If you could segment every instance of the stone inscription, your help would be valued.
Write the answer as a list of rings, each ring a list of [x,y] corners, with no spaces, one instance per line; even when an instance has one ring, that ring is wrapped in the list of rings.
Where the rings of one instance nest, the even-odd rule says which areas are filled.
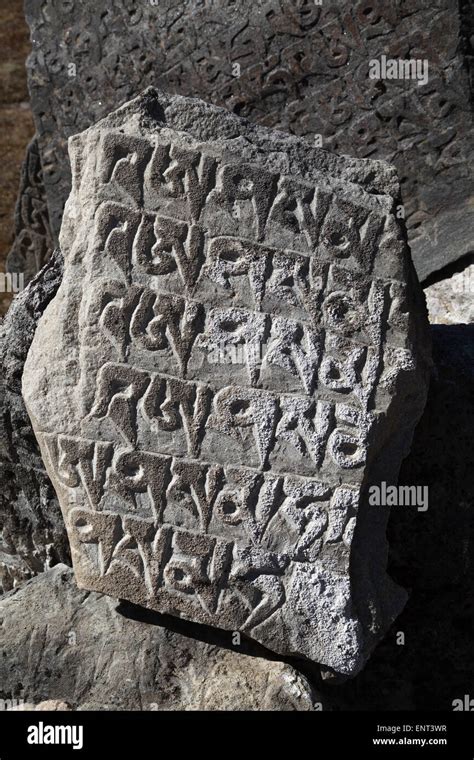
[[[149,132],[128,128],[129,111],[71,141],[71,156],[77,172],[62,234],[68,264],[59,303],[72,314],[58,341],[67,368],[69,331],[77,346],[76,380],[57,379],[64,391],[63,402],[49,396],[50,410],[36,430],[47,466],[64,509],[77,577],[81,585],[198,622],[247,633],[279,651],[295,651],[348,673],[360,667],[362,627],[352,603],[349,574],[352,542],[373,449],[401,375],[415,372],[416,363],[409,340],[408,286],[404,278],[404,242],[388,195],[381,194],[381,169],[359,166],[361,183],[345,182],[337,164],[336,177],[316,162],[314,171],[292,176],[257,154],[241,160],[219,140],[200,141],[167,125]],[[143,119],[146,105],[157,96],[152,90],[135,101]],[[343,643],[337,652],[326,644],[329,629]],[[82,261],[81,290],[76,292],[77,275],[66,275]],[[72,410],[66,423],[60,421],[67,398]],[[210,108],[215,121],[229,118]],[[82,218],[71,211],[82,207]]]
[[[472,183],[469,97],[470,33],[469,3],[444,0],[429,3],[424,0],[258,0],[114,0],[113,4],[88,0],[27,0],[25,7],[33,43],[28,66],[30,92],[38,134],[53,235],[58,236],[63,209],[71,184],[66,138],[89,127],[150,85],[178,94],[206,100],[262,125],[305,137],[309,144],[347,155],[384,159],[397,166],[403,190],[401,211],[406,219],[410,242],[420,279],[472,250]],[[424,68],[424,79],[384,76],[382,61]],[[193,202],[198,209],[208,182],[212,183],[213,162],[201,166],[203,172]],[[195,182],[199,167],[189,166],[189,172]],[[374,79],[374,63],[380,72]]]

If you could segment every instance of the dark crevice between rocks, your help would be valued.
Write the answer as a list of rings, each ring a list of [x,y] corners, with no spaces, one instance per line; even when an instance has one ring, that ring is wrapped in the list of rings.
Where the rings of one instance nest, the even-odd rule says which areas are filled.
[[[454,275],[463,271],[474,263],[474,252],[469,252],[456,261],[451,263],[440,269],[433,272],[421,282],[423,288],[426,288],[441,281],[449,279]]]
[[[399,584],[408,590],[410,595],[406,606],[372,654],[363,671],[347,683],[331,688],[326,685],[322,695],[331,696],[338,709],[453,710],[453,700],[462,698],[474,681],[474,664],[472,660],[472,643],[474,636],[474,477],[474,450],[472,446],[472,430],[474,426],[474,325],[432,325],[434,367],[425,411],[416,429],[410,453],[402,464],[399,485],[428,485],[429,505],[426,513],[411,507],[392,507],[387,533],[390,548],[388,574]],[[396,642],[401,632],[404,636],[404,645]]]

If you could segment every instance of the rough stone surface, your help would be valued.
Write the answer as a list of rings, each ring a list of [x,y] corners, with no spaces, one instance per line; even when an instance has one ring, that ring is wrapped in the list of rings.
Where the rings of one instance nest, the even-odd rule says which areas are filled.
[[[49,225],[49,217],[42,176],[41,162],[35,137],[28,146],[22,169],[20,184],[19,195],[16,206],[14,232],[15,238],[6,263],[6,271],[22,274],[26,285],[37,274],[51,257],[53,245]]]
[[[403,586],[410,589],[410,600],[360,674],[344,684],[317,683],[317,700],[323,709],[350,710],[453,710],[453,702],[471,691],[474,675],[474,664],[471,656],[474,631],[474,601],[472,595],[474,563],[474,512],[472,474],[474,470],[472,435],[474,420],[474,326],[440,326],[432,327],[434,364],[426,409],[416,429],[411,451],[401,468],[400,482],[409,485],[416,483],[429,485],[429,509],[422,513],[410,508],[394,508],[391,513],[388,532],[391,547],[389,571]],[[48,663],[35,670],[35,662],[31,660],[19,672],[28,674],[28,683],[35,683],[36,674],[41,685],[33,688],[39,700],[51,693],[63,700],[71,690],[70,684],[63,692],[51,688],[54,680],[47,675]],[[172,621],[168,619],[162,621],[164,626],[192,635],[182,620]],[[83,611],[85,594],[75,592],[72,581],[64,587],[78,599],[78,609]],[[69,683],[75,683],[83,661],[78,657],[78,665],[71,664]],[[21,699],[14,682],[11,692],[0,692],[0,697]],[[22,658],[28,650],[26,644],[33,618],[28,614]],[[61,635],[61,647],[66,635],[68,643],[73,626],[65,623],[65,634]],[[224,635],[216,631],[213,644],[225,645]],[[48,608],[51,590],[48,573],[43,579],[50,589],[45,598]],[[101,696],[99,692],[92,706],[102,709]],[[84,699],[79,695],[76,707],[88,701],[86,685]],[[98,637],[92,647],[100,651],[102,638]],[[399,646],[399,632],[404,632],[405,646]],[[16,634],[11,630],[11,641],[23,627],[19,624]],[[93,621],[85,637],[90,641]],[[99,601],[109,611],[106,599]],[[94,653],[92,661],[97,662],[99,655]],[[132,704],[142,704],[137,698]],[[111,703],[106,696],[103,703]],[[115,696],[111,704],[118,704]],[[142,683],[134,674],[135,682]],[[246,696],[241,703],[247,705]]]
[[[459,271],[448,277],[425,288],[425,292],[430,324],[464,324],[474,323],[474,262]]]
[[[117,601],[105,596],[77,590],[71,569],[58,565],[0,599],[0,614],[3,624],[0,628],[0,691],[4,699],[23,699],[32,704],[46,700],[66,701],[73,709],[195,710],[313,710],[319,699],[306,679],[288,664],[241,654],[238,646],[232,652],[210,643],[187,637],[162,627],[127,618],[117,611]]]
[[[0,592],[11,589],[14,584],[39,572],[58,561],[68,561],[69,550],[62,517],[56,495],[44,467],[41,456],[21,394],[21,382],[24,364],[39,318],[57,290],[62,274],[62,258],[58,251],[50,262],[22,293],[16,296],[5,319],[0,325],[0,481],[2,485],[0,489]]]
[[[61,287],[40,321],[24,368],[23,395],[67,524],[78,584],[197,622],[243,632],[277,652],[307,657],[342,674],[360,670],[375,642],[404,603],[404,593],[385,575],[387,509],[367,506],[366,487],[379,479],[394,482],[425,402],[428,364],[426,311],[395,209],[399,190],[395,171],[385,163],[338,157],[308,146],[303,140],[263,129],[203,102],[149,91],[70,142],[74,181],[60,236],[66,267]]]
[[[311,141],[320,136],[324,148],[361,157],[382,158],[398,166],[413,257],[420,280],[473,249],[472,176],[470,142],[471,119],[467,65],[471,64],[472,5],[454,0],[418,0],[386,2],[382,0],[327,0],[320,6],[311,0],[226,1],[165,0],[155,3],[132,0],[117,0],[114,4],[77,0],[26,0],[26,12],[32,35],[32,54],[29,60],[29,87],[38,132],[54,235],[58,235],[63,207],[70,189],[70,170],[67,157],[67,138],[91,125],[150,85],[183,95],[200,97],[259,123],[307,137]],[[369,79],[371,60],[380,60],[383,54],[387,59],[428,61],[428,83],[409,79]]]

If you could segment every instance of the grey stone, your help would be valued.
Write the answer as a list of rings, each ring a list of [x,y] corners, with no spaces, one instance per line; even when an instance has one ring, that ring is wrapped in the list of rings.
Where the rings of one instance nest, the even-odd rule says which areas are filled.
[[[430,324],[450,324],[454,325],[463,323],[467,324],[474,323],[474,263],[471,263],[461,270],[444,279],[432,284],[425,288],[425,292]]]
[[[399,191],[395,170],[382,162],[338,157],[309,146],[304,140],[261,128],[211,105],[150,90],[69,142],[74,182],[60,233],[66,268],[62,284],[40,321],[26,361],[22,386],[26,405],[65,518],[78,585],[207,625],[243,632],[280,654],[299,654],[347,676],[359,670],[406,597],[385,574],[387,508],[369,508],[365,489],[379,478],[394,482],[425,402],[428,367],[426,310],[395,209]]]
[[[110,710],[308,710],[321,709],[318,697],[306,679],[290,665],[240,653],[237,645],[233,651],[154,625],[127,618],[117,610],[117,601],[103,595],[77,590],[71,569],[58,565],[0,599],[0,649],[0,693],[7,699],[26,700],[26,705],[59,700],[57,709]]]
[[[21,393],[21,382],[24,364],[39,318],[58,288],[62,273],[62,258],[58,250],[51,260],[26,289],[15,297],[6,317],[0,325],[0,481],[2,485],[0,492],[0,592],[11,589],[15,584],[41,571],[58,561],[68,561],[69,549],[63,521],[56,495],[46,472]]]
[[[469,692],[474,678],[474,665],[471,658],[474,611],[472,592],[474,562],[472,476],[474,469],[472,438],[474,419],[474,326],[441,326],[432,327],[434,364],[426,408],[416,430],[411,450],[401,467],[400,482],[406,484],[428,483],[429,489],[429,510],[423,513],[411,508],[392,508],[388,532],[392,556],[390,570],[403,585],[411,590],[409,602],[360,674],[343,685],[319,685],[316,700],[324,709],[351,710],[452,710],[454,700]],[[33,617],[21,607],[25,623],[16,622],[7,635],[12,643],[20,634],[20,642],[11,646],[25,658]],[[80,601],[94,597],[106,612],[99,612],[85,635],[88,641],[93,629],[103,630],[104,620],[110,610],[110,600],[76,591],[70,575],[67,590]],[[17,709],[22,709],[21,697],[11,671],[8,680],[1,674],[0,683],[5,682],[11,691],[0,692],[0,703],[6,710],[16,699]],[[53,693],[64,699],[60,688],[51,692],[53,680],[46,674],[48,659],[39,672],[44,686],[35,690],[35,700]],[[96,697],[89,704],[100,709],[102,704],[130,706],[121,696],[124,681],[120,683],[120,697]],[[66,693],[70,693],[80,670],[75,661],[68,670]],[[42,577],[46,589],[44,601],[52,609],[50,572]],[[239,699],[245,707],[254,690],[248,690],[246,680]],[[58,638],[71,642],[73,626],[64,621],[65,632]],[[28,682],[34,680],[34,667],[21,665],[20,674],[29,673]],[[397,645],[398,631],[404,632],[407,644],[403,648]],[[76,708],[88,700],[86,684],[83,697],[79,693]],[[171,642],[174,638],[169,630],[159,634]],[[131,677],[133,683],[142,683],[135,673]],[[181,683],[183,692],[187,675],[183,673]],[[104,688],[103,682],[93,686],[100,691]],[[443,668],[443,678],[439,678],[440,662]],[[132,706],[143,704],[135,697]],[[143,632],[147,625],[133,628]],[[62,659],[57,669],[65,670]],[[25,703],[23,709],[30,709],[32,703]],[[176,621],[176,626],[183,626],[185,621]],[[28,632],[22,636],[23,624]],[[171,627],[169,619],[162,623]],[[135,643],[129,651],[136,652]],[[85,604],[77,606],[83,612]],[[114,618],[123,619],[114,612]],[[107,662],[113,658],[109,652]]]
[[[19,194],[15,211],[14,236],[14,242],[7,258],[6,271],[23,275],[24,284],[28,284],[47,262],[52,255],[53,245],[49,222],[49,217],[36,136],[28,146],[21,174]]]
[[[63,207],[71,188],[66,139],[90,126],[150,85],[183,95],[200,97],[263,125],[295,133],[313,142],[319,135],[323,148],[360,157],[381,158],[396,164],[399,173],[411,247],[420,280],[473,250],[472,153],[469,72],[472,31],[472,5],[464,0],[389,2],[382,0],[324,0],[321,6],[311,0],[233,1],[165,0],[155,3],[132,0],[116,0],[113,4],[88,0],[26,0],[26,14],[31,31],[33,51],[28,64],[29,89],[38,133],[54,236],[59,233]],[[384,57],[390,60],[428,61],[428,82],[424,84],[412,79],[369,79],[370,62]]]

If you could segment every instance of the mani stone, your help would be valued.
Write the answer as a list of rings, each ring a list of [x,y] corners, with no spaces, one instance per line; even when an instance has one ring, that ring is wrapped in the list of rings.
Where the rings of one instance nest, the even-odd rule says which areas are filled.
[[[218,0],[113,0],[26,0],[25,8],[32,38],[32,52],[28,62],[28,83],[41,154],[53,235],[58,238],[63,208],[71,188],[71,172],[67,154],[67,137],[79,133],[151,85],[174,93],[202,98],[262,125],[294,133],[326,149],[363,158],[380,158],[396,164],[402,189],[402,199],[413,257],[420,281],[473,250],[472,151],[469,73],[469,7],[454,0],[413,0],[409,2],[378,0],[325,0],[322,4],[309,0],[222,1]],[[428,66],[428,80],[370,78],[373,62],[416,61],[420,67]]]
[[[395,170],[382,162],[339,157],[309,146],[304,140],[257,126],[204,102],[149,90],[69,142],[74,185],[66,206],[60,240],[65,262],[62,284],[39,322],[24,368],[22,388],[26,407],[63,511],[78,585],[201,624],[244,633],[277,653],[304,656],[342,675],[357,673],[407,597],[385,573],[387,508],[367,506],[367,487],[375,481],[395,482],[425,402],[429,362],[426,311],[407,248],[403,224],[394,214],[400,191]]]

